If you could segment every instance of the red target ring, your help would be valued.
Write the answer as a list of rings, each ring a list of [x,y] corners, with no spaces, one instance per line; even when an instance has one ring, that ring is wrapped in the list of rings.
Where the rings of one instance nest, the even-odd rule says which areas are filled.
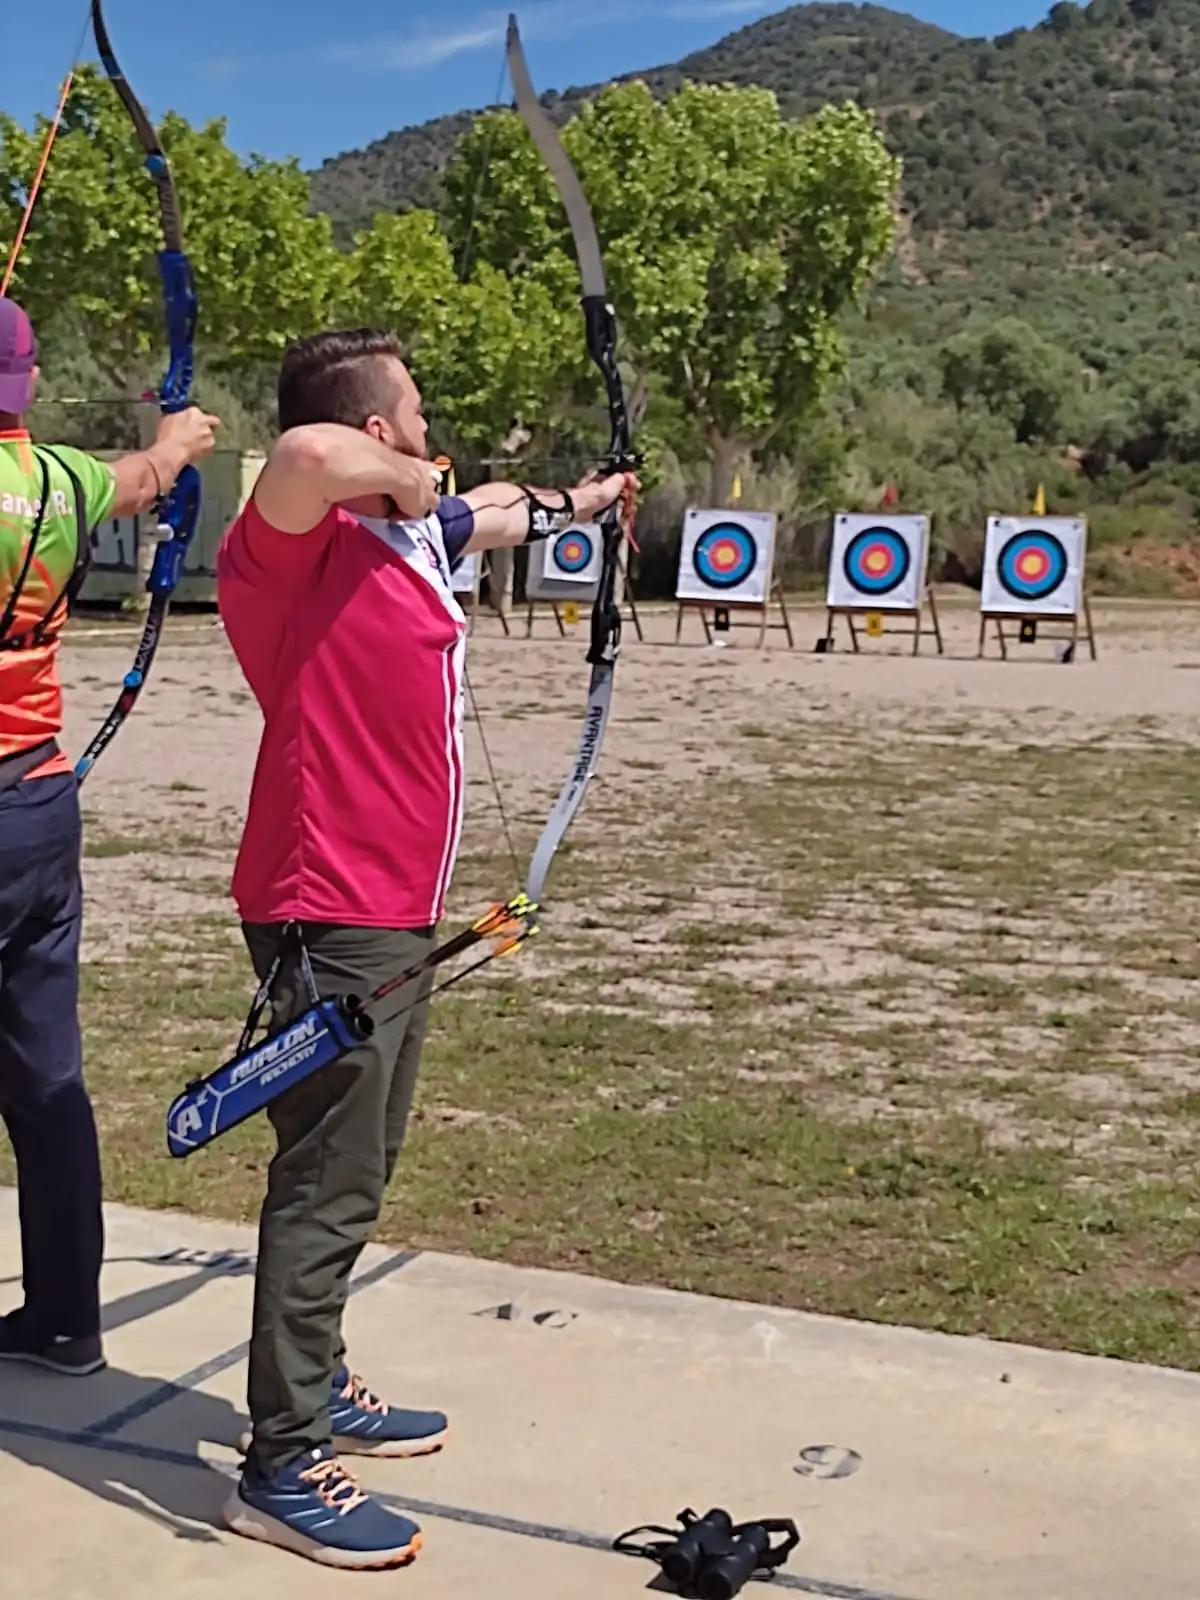
[[[741,549],[731,540],[726,539],[714,543],[709,547],[708,558],[713,571],[718,577],[725,578],[742,563]]]
[[[862,530],[849,541],[843,557],[843,570],[848,581],[858,592],[872,598],[880,598],[893,592],[905,581],[912,564],[912,554],[906,541],[891,527],[877,526]]]
[[[704,584],[719,589],[730,589],[743,583],[754,570],[758,559],[757,544],[748,529],[736,522],[712,524],[697,540],[693,552],[693,568]]]
[[[1030,584],[1039,582],[1052,567],[1045,550],[1034,548],[1022,552],[1014,562],[1014,570],[1019,578]]]
[[[1066,549],[1058,537],[1045,529],[1024,529],[1008,539],[1000,549],[997,559],[997,571],[1001,584],[1008,593],[1020,602],[1040,602],[1046,600],[1066,579],[1069,564]]]

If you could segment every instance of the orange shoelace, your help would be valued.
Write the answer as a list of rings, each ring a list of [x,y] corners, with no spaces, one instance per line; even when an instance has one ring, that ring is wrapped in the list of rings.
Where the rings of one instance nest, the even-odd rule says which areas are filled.
[[[313,1486],[324,1503],[337,1514],[344,1516],[367,1502],[368,1497],[360,1488],[356,1480],[335,1457],[322,1460],[299,1474],[300,1480]]]
[[[386,1415],[389,1410],[389,1405],[373,1394],[362,1379],[357,1374],[351,1373],[347,1383],[341,1393],[341,1397],[365,1411],[380,1415]]]

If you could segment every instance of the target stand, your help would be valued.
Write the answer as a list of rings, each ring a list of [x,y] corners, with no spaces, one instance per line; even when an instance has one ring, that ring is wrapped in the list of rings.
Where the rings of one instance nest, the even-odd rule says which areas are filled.
[[[790,649],[795,644],[781,581],[773,575],[776,520],[774,513],[689,508],[685,515],[676,590],[677,611],[674,643],[680,644],[685,613],[698,613],[707,645],[713,646],[716,635],[751,626],[758,630],[758,648],[764,647],[768,630],[783,629]],[[779,621],[772,621],[772,608],[778,609]]]
[[[939,656],[945,653],[935,595],[927,580],[929,544],[929,518],[925,515],[882,513],[837,513],[833,522],[828,580],[826,630],[816,649],[825,653],[833,647],[836,618],[846,619],[854,654],[861,651],[860,638],[876,639],[898,634],[912,639],[912,655],[918,655],[923,637],[933,636]]]
[[[984,550],[978,657],[984,657],[989,622],[993,625],[1002,661],[1009,658],[1010,637],[1005,631],[1006,624],[1016,629],[1019,644],[1035,644],[1039,638],[1066,643],[1059,660],[1066,664],[1076,662],[1080,637],[1086,639],[1092,662],[1097,659],[1095,632],[1084,580],[1087,526],[1084,518],[1030,515],[1022,517],[990,516]]]
[[[503,595],[500,604],[481,604],[481,589],[485,573],[482,555],[478,552],[473,552],[461,560],[452,572],[451,583],[453,592],[468,619],[468,636],[473,635],[479,614],[496,617],[500,623],[505,637],[509,637],[511,632],[503,604]],[[493,573],[489,562],[487,575],[489,579],[489,597],[491,594]]]

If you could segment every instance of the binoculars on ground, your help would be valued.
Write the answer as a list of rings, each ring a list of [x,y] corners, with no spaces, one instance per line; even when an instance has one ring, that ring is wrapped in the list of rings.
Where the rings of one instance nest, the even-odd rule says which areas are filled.
[[[614,1542],[614,1548],[651,1559],[659,1565],[665,1578],[682,1593],[694,1595],[699,1600],[731,1600],[758,1571],[772,1571],[784,1563],[801,1538],[795,1523],[789,1519],[768,1519],[736,1524],[726,1510],[714,1507],[701,1518],[689,1509],[678,1514],[679,1531],[653,1526],[632,1530]],[[665,1534],[663,1540],[634,1543],[635,1535],[644,1533]],[[772,1544],[772,1535],[783,1534],[781,1543]]]

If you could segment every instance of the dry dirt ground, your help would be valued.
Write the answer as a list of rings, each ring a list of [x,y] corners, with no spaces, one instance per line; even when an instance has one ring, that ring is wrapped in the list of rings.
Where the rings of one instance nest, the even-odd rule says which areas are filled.
[[[645,642],[628,627],[601,771],[556,863],[542,937],[440,1001],[412,1135],[383,1222],[388,1239],[824,1310],[1199,1367],[1200,863],[1200,607],[1105,602],[1095,611],[1100,660],[1060,666],[1046,641],[979,662],[972,597],[943,598],[947,656],[909,657],[898,640],[814,654],[824,610],[795,605],[796,650],[736,633],[728,649],[704,649],[696,621],[673,646],[674,610],[644,611]],[[226,889],[260,729],[257,710],[211,617],[174,617],[141,705],[86,784],[86,1036],[113,1197],[253,1219],[270,1144],[261,1120],[181,1164],[162,1154],[162,1110],[181,1082],[231,1053],[250,983]],[[561,641],[548,624],[506,640],[485,615],[471,638],[470,671],[522,865],[575,751],[586,685],[583,628]],[[454,922],[514,887],[474,719],[470,722],[469,825],[451,909]],[[65,646],[70,749],[82,748],[132,656],[134,634],[81,624]]]

